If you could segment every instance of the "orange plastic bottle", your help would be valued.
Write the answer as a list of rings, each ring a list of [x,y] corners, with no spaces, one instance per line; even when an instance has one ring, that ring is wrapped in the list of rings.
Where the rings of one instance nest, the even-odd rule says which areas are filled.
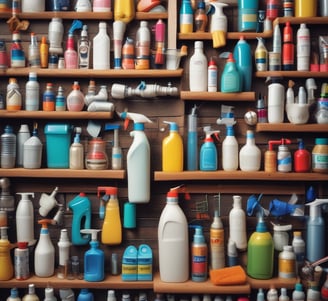
[[[13,264],[12,263],[10,254],[11,246],[11,245],[8,239],[7,232],[7,227],[1,227],[0,250],[0,267],[1,265],[0,274],[0,280],[3,281],[9,280],[13,278],[14,274]]]

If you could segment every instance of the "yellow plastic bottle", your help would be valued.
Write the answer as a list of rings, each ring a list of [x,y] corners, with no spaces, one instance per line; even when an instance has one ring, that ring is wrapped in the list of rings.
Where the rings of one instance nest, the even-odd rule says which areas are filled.
[[[163,139],[162,146],[162,170],[165,172],[183,172],[183,142],[182,138],[178,132],[178,127],[175,122],[163,121],[170,125],[170,134]]]
[[[128,23],[135,18],[135,1],[133,0],[115,0],[114,5],[114,20],[117,21],[119,20],[125,22],[123,23]]]
[[[122,226],[121,222],[119,206],[119,202],[117,196],[117,187],[98,187],[98,197],[100,196],[100,192],[104,191],[105,195],[101,199],[101,203],[109,201],[106,206],[104,219],[101,236],[101,241],[103,244],[114,245],[120,244],[122,241]]]
[[[12,247],[8,239],[7,232],[7,227],[1,227],[0,230],[1,230],[0,247],[0,280],[3,281],[9,280],[13,278],[14,274],[13,264],[12,263],[10,253],[11,247]]]
[[[295,17],[316,17],[317,13],[317,1],[315,0],[295,0]]]

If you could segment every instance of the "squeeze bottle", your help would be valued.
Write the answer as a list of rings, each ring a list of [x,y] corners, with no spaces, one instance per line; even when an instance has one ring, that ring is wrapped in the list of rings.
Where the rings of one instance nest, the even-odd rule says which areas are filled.
[[[310,32],[305,23],[302,23],[297,31],[296,56],[297,54],[297,71],[309,71],[310,67],[311,40],[310,36]]]
[[[211,126],[206,126],[205,128],[204,126],[205,137],[204,142],[201,147],[200,152],[200,170],[205,171],[214,171],[218,169],[218,156],[216,147],[213,140],[212,135],[214,135],[218,140],[218,136],[217,136],[220,131],[218,130],[211,130]]]
[[[42,159],[42,153],[43,145],[41,141],[38,136],[37,122],[36,124],[35,122],[32,135],[29,139],[24,142],[23,149],[23,166],[24,168],[37,169],[41,167]]]
[[[60,236],[60,238],[57,244],[58,245],[59,255],[59,266],[57,276],[59,278],[65,278],[65,268],[67,268],[67,261],[69,260],[69,256],[71,243],[68,237],[68,233],[67,229],[61,229]]]
[[[203,42],[201,41],[195,41],[194,44],[194,52],[190,59],[189,64],[189,87],[190,91],[207,91],[208,81],[207,74],[207,70],[208,66],[207,59],[204,53],[203,46]]]
[[[110,39],[107,33],[107,24],[104,22],[99,22],[99,31],[95,37],[93,39],[93,69],[101,70],[105,70],[110,68]]]
[[[260,170],[261,164],[261,152],[259,148],[257,147],[255,143],[254,132],[250,130],[247,130],[246,140],[246,144],[240,149],[239,155],[239,159],[240,169],[243,171],[256,171]]]
[[[33,284],[29,284],[28,287],[28,292],[22,299],[22,301],[38,301],[40,300],[36,294],[35,291],[35,285]]]
[[[233,198],[233,207],[230,211],[229,214],[229,240],[235,242],[237,249],[241,250],[245,250],[247,248],[246,227],[246,216],[245,212],[242,208],[242,203],[241,205],[242,198],[238,195],[234,195]]]
[[[193,11],[190,0],[183,0],[180,8],[179,15],[180,33],[192,33],[193,31]]]
[[[232,53],[229,53],[229,56],[224,67],[224,69],[221,76],[221,92],[225,93],[240,92],[242,89],[242,83],[240,74],[238,70],[237,69],[236,63]]]
[[[162,144],[162,170],[165,172],[183,172],[183,156],[184,152],[183,147],[183,141],[181,136],[178,131],[178,126],[176,122],[165,121],[163,122],[170,125],[170,132],[168,136],[163,139]]]
[[[298,150],[294,152],[294,171],[297,172],[309,172],[311,168],[311,155],[309,151],[305,149],[303,140],[301,139],[298,140],[299,144]]]
[[[210,268],[214,270],[216,269],[220,269],[225,267],[225,261],[224,240],[224,230],[222,222],[220,216],[219,218],[219,213],[217,210],[214,212],[214,216],[210,229]]]
[[[161,281],[166,282],[184,282],[188,280],[189,276],[189,250],[188,229],[188,225],[186,217],[182,209],[178,204],[178,196],[179,192],[184,192],[184,188],[180,186],[171,189],[167,194],[166,203],[159,220],[158,229],[158,240],[159,262],[159,272]],[[172,250],[174,250],[174,254],[172,254]]]
[[[52,223],[53,220],[46,219],[42,219],[37,222],[42,225],[39,240],[36,246],[34,256],[34,267],[35,275],[39,277],[49,277],[54,274],[55,256],[55,249],[49,235],[49,231],[47,225]]]
[[[104,281],[104,252],[99,247],[99,243],[97,240],[97,233],[101,230],[95,229],[82,229],[80,233],[87,234],[91,234],[90,249],[84,253],[84,280],[91,282]]]
[[[0,241],[0,267],[1,265],[0,274],[0,280],[3,281],[9,280],[13,278],[14,274],[14,269],[10,254],[11,246],[11,245],[8,239],[7,231],[7,227],[0,227],[1,234]]]
[[[104,191],[105,195],[101,198],[101,202],[107,202],[104,217],[104,221],[102,226],[101,241],[103,244],[114,245],[120,244],[122,241],[122,227],[121,223],[119,206],[119,202],[117,198],[118,189],[115,187],[97,187],[98,195],[98,199],[100,196],[100,192]],[[104,214],[99,214],[102,215]]]
[[[192,109],[190,114],[188,116],[188,124],[187,145],[187,170],[191,171],[199,169],[198,168],[198,143],[197,122],[197,116],[196,111],[197,107],[195,104]]]
[[[207,91],[210,92],[217,92],[218,76],[218,69],[216,64],[213,58],[211,58],[208,64],[208,86]]]
[[[204,235],[203,236],[203,231],[201,226],[196,226],[192,244],[191,251],[191,275],[192,281],[199,282],[203,282],[207,280],[208,276],[208,250]]]
[[[34,210],[32,201],[29,198],[31,195],[34,199],[34,193],[27,192],[25,193],[18,193],[16,194],[21,195],[21,199],[18,204],[16,211],[16,230],[17,242],[27,242],[31,245],[35,243],[34,234]]]
[[[325,224],[324,218],[321,215],[321,204],[328,204],[328,199],[316,199],[313,201],[304,205],[310,206],[309,216],[307,220],[306,231],[306,259],[312,262],[316,261],[324,257],[326,253]]]
[[[76,127],[75,129],[75,133],[74,142],[71,144],[69,152],[69,168],[72,169],[84,169],[84,148],[82,144],[80,142],[80,135],[82,131],[81,127]]]
[[[233,125],[227,125],[227,133],[225,138],[222,143],[222,166],[223,170],[227,171],[231,171],[239,169],[238,168],[238,143],[234,135]]]

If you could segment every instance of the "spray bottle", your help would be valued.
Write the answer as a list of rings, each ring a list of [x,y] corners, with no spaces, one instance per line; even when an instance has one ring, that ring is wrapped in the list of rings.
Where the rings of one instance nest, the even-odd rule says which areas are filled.
[[[119,131],[120,125],[118,124],[105,124],[105,131],[112,130],[114,131],[114,136],[112,150],[111,164],[111,168],[114,170],[121,170],[122,168],[122,149],[119,145]]]
[[[129,218],[135,218],[135,204],[140,203],[148,203],[150,200],[150,147],[148,139],[144,131],[144,123],[153,123],[150,119],[143,115],[138,113],[124,112],[120,114],[121,118],[125,119],[125,123],[124,128],[126,129],[130,120],[134,120],[134,130],[129,135],[133,137],[133,141],[127,153],[127,169],[128,191],[128,195],[129,203],[127,203],[129,208]],[[130,220],[128,224],[135,225],[136,221]],[[124,219],[127,218],[124,214]]]
[[[55,256],[55,249],[49,235],[48,224],[52,224],[54,220],[46,219],[38,220],[38,224],[42,224],[39,240],[36,246],[34,256],[34,267],[35,275],[39,277],[49,277],[54,274]]]
[[[218,169],[218,161],[217,163],[218,157],[217,150],[213,140],[212,135],[214,135],[218,141],[219,139],[218,134],[221,132],[218,130],[213,130],[212,131],[211,126],[206,126],[204,127],[205,137],[204,142],[200,150],[200,170],[205,171],[214,171]]]
[[[24,193],[18,193],[16,194],[21,195],[21,199],[18,204],[16,211],[16,233],[17,233],[16,237],[18,242],[27,242],[31,245],[35,244],[34,233],[34,210],[32,201],[29,198],[31,195],[34,199],[34,193],[26,192]]]
[[[121,69],[122,54],[122,50],[123,38],[126,27],[126,25],[123,21],[119,20],[117,20],[113,22],[113,31],[114,51],[114,69]]]
[[[225,262],[224,241],[224,230],[223,225],[221,219],[219,215],[219,211],[215,209],[213,221],[210,228],[210,259],[211,265],[210,263],[210,268],[214,270],[216,269],[220,269],[225,267]]]
[[[172,189],[167,193],[166,204],[160,216],[158,227],[158,240],[159,264],[160,280],[166,282],[186,282],[189,278],[189,250],[188,227],[188,223],[185,215],[178,203],[178,194],[187,192],[183,186],[179,186]],[[174,256],[172,256],[172,250],[174,250]],[[188,198],[189,194],[186,194],[186,198]]]
[[[203,234],[203,230],[202,226],[197,225],[195,228],[191,250],[191,275],[192,281],[199,282],[203,282],[207,280],[208,276],[208,250],[204,235]]]
[[[220,47],[225,46],[226,42],[226,37],[228,22],[227,23],[227,18],[223,12],[223,8],[228,5],[226,3],[218,2],[208,2],[211,6],[211,10],[210,31],[212,35],[213,43],[213,48],[217,48]]]
[[[97,187],[98,194],[98,198],[100,198],[100,208],[100,213],[99,211],[100,218],[104,219],[102,230],[101,241],[103,244],[114,245],[120,244],[122,241],[122,227],[121,223],[119,206],[119,202],[117,198],[117,193],[118,189],[115,187]],[[105,192],[105,196],[100,197],[100,192]],[[107,202],[106,209],[104,207],[104,202]]]
[[[176,122],[165,121],[163,122],[170,125],[170,132],[168,136],[163,139],[162,144],[162,170],[165,172],[183,172],[183,141],[181,136],[178,131],[178,126]]]
[[[187,170],[192,171],[197,170],[198,168],[198,147],[197,126],[197,115],[196,113],[197,107],[195,104],[192,109],[190,114],[188,116],[188,124],[187,145]]]
[[[91,229],[91,202],[82,191],[79,195],[78,195],[68,203],[68,208],[73,211],[72,230],[72,237],[71,235],[73,245],[84,245],[88,243],[90,239],[89,235],[81,235],[81,229]]]
[[[303,139],[298,139],[299,146],[297,151],[294,152],[294,171],[297,172],[309,172],[311,168],[311,155],[309,151],[305,149]]]
[[[82,229],[80,233],[87,234],[91,234],[90,249],[85,252],[84,259],[84,280],[91,282],[104,281],[104,252],[99,247],[99,243],[97,240],[97,233],[101,230],[95,229]]]
[[[0,241],[0,267],[1,265],[0,274],[0,280],[3,281],[9,280],[13,278],[14,274],[14,269],[13,264],[11,258],[10,251],[12,247],[11,244],[8,239],[7,231],[7,227],[0,227],[1,234]]]
[[[328,199],[315,199],[314,201],[304,204],[310,207],[309,217],[307,221],[306,242],[306,258],[311,262],[317,261],[325,256],[326,252],[325,247],[326,249],[325,236],[325,223],[324,219],[321,214],[321,204],[328,204]]]

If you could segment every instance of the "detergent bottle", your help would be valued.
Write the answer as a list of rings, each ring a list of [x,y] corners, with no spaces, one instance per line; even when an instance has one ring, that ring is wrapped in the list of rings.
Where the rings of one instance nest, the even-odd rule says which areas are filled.
[[[101,230],[95,229],[82,229],[80,233],[87,234],[91,234],[90,249],[85,252],[84,259],[84,280],[91,282],[104,281],[104,252],[99,247],[99,243],[97,240],[97,233]]]
[[[119,206],[119,202],[117,198],[118,190],[116,187],[97,187],[98,194],[98,198],[100,197],[100,193],[104,190],[105,194],[101,199],[101,204],[107,201],[106,208],[103,206],[100,207],[100,217],[104,219],[101,236],[101,241],[103,244],[114,245],[120,244],[122,241],[122,227],[121,223]],[[101,211],[105,211],[103,214]]]
[[[229,56],[224,67],[224,69],[221,76],[221,92],[226,93],[240,92],[242,90],[242,86],[241,77],[236,65],[236,63],[232,53],[229,53]]]
[[[90,239],[89,235],[81,235],[81,229],[91,229],[91,203],[89,198],[82,192],[78,195],[68,203],[68,208],[73,211],[72,229],[72,233],[71,237],[73,245],[84,245],[88,243]]]
[[[217,48],[223,46],[225,46],[226,42],[226,36],[228,24],[227,18],[223,12],[223,8],[228,5],[225,3],[219,2],[215,2],[211,1],[209,3],[211,7],[210,12],[211,12],[210,19],[210,31],[212,35],[213,44],[213,48]]]
[[[243,171],[256,171],[260,170],[261,164],[261,152],[257,145],[255,143],[254,132],[251,130],[247,130],[246,139],[246,143],[240,150],[239,155],[239,159],[240,169]]]
[[[178,131],[178,126],[176,122],[165,121],[163,122],[170,125],[170,132],[168,136],[163,139],[162,146],[162,170],[165,172],[183,172],[183,141],[181,136]]]
[[[0,241],[0,263],[1,267],[0,272],[0,280],[3,281],[9,280],[13,278],[14,274],[14,269],[10,254],[11,246],[11,245],[8,239],[7,231],[7,227],[0,227],[1,234]]]
[[[217,130],[213,130],[212,131],[211,126],[206,126],[204,127],[205,137],[204,142],[201,147],[200,152],[200,170],[207,171],[214,171],[218,169],[218,156],[216,147],[213,140],[212,135],[214,135],[218,140],[218,133],[221,131]]]
[[[158,227],[158,240],[159,262],[159,272],[161,281],[166,282],[184,282],[188,280],[189,276],[189,254],[188,224],[186,217],[178,202],[178,196],[180,192],[185,192],[185,189],[181,186],[173,188],[167,193],[166,204],[160,216]],[[172,250],[174,250],[174,254],[172,254]]]
[[[82,111],[84,107],[85,101],[84,94],[81,92],[79,83],[78,81],[74,81],[74,83],[72,86],[72,91],[68,94],[67,99],[67,107],[68,111]]]
[[[50,237],[48,228],[48,224],[52,224],[53,220],[46,219],[42,219],[37,222],[42,225],[39,240],[36,246],[34,256],[34,267],[35,275],[39,277],[49,277],[54,274],[55,258],[55,249]]]
[[[24,142],[23,149],[23,166],[24,168],[37,169],[41,167],[42,161],[42,153],[43,145],[41,141],[38,136],[38,127],[37,123],[34,123],[33,129],[32,136]]]
[[[316,199],[313,201],[304,205],[310,206],[310,211],[309,216],[307,220],[306,231],[306,257],[308,261],[313,262],[318,260],[324,257],[326,253],[325,225],[325,221],[321,214],[321,205],[328,204],[328,199]]]

